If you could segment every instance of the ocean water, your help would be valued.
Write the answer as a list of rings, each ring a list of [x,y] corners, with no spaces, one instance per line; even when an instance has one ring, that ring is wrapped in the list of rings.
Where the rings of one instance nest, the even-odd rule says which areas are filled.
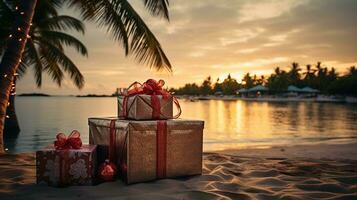
[[[357,137],[357,106],[349,104],[303,102],[286,102],[282,103],[274,102],[248,102],[240,100],[229,101],[217,100],[210,100],[194,102],[179,100],[183,111],[182,118],[201,119],[205,121],[204,138],[204,151],[209,151],[240,148],[245,148],[253,146],[286,145],[294,145],[304,143],[313,143],[335,139],[352,139]],[[101,117],[115,116],[117,111],[116,98],[87,98],[65,97],[16,97],[16,108],[21,130],[19,135],[6,139],[6,147],[8,151],[14,153],[35,151],[53,142],[57,133],[62,132],[69,134],[74,128],[81,132],[83,142],[88,144],[88,117]]]

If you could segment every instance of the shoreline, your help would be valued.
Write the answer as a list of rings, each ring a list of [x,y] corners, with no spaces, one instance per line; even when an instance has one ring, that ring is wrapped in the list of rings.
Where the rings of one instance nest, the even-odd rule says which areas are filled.
[[[338,98],[334,97],[321,95],[322,96],[308,98],[298,97],[281,97],[277,96],[257,97],[239,97],[234,95],[216,96],[210,95],[212,96],[207,96],[185,95],[177,95],[176,97],[183,100],[195,102],[196,101],[217,100],[230,101],[243,100],[241,101],[270,102],[305,102],[328,103],[338,103],[357,104],[357,97],[345,96],[338,97]],[[46,96],[36,95],[17,95],[17,97],[63,97],[86,98],[116,98],[116,96],[108,95],[50,95]]]
[[[306,102],[327,103],[341,103],[356,104],[357,102],[357,98],[355,97],[351,97],[347,96],[336,98],[337,97],[321,96],[313,97],[309,98],[299,97],[285,97],[273,96],[251,97],[240,97],[232,95],[222,96],[186,96],[182,95],[184,96],[176,96],[180,99],[191,101],[195,101],[216,100],[232,100],[230,101],[239,100],[246,101],[267,102]]]
[[[200,199],[280,199],[352,199],[357,197],[357,141],[337,141],[339,142],[308,145],[284,146],[274,146],[270,148],[236,149],[203,153],[203,174],[199,176],[159,180],[151,182],[127,185],[120,181],[103,183],[95,186],[74,186],[63,188],[56,188],[35,184],[35,158],[34,153],[8,154],[0,156],[0,199],[4,200],[9,199],[106,199]]]

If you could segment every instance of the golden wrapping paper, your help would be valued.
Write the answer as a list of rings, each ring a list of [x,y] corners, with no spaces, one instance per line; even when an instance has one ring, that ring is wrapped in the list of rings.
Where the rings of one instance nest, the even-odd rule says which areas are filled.
[[[152,112],[153,114],[153,108],[151,104],[151,95],[147,95],[141,94],[142,95],[137,95],[129,97],[128,96],[127,111],[128,112],[127,116],[124,116],[123,108],[124,96],[118,96],[118,117],[129,118],[127,119],[144,120],[148,120],[153,119]],[[172,96],[166,97],[165,98],[161,95],[156,95],[159,99],[160,105],[160,119],[172,119],[173,117],[173,98]]]
[[[120,177],[127,183],[132,183],[143,182],[157,179],[157,121],[143,121],[121,120],[114,118],[89,118],[90,136],[90,144],[109,145],[110,130],[109,125],[111,120],[116,120],[116,146],[117,164],[120,170]],[[199,120],[190,120],[177,119],[173,120],[166,120],[167,126],[166,167],[166,178],[194,175],[202,174],[202,147],[204,122]]]

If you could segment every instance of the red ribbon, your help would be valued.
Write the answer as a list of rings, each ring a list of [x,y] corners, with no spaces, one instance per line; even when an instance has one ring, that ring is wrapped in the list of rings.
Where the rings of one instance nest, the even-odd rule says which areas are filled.
[[[166,176],[166,172],[167,152],[167,125],[166,121],[160,120],[162,121],[157,121],[157,161],[156,174],[157,178],[165,178]]]
[[[116,157],[116,135],[115,120],[111,120],[110,125],[110,134],[109,151],[109,162],[114,162],[114,161]]]
[[[163,89],[165,82],[166,81],[162,80],[157,81],[153,79],[148,79],[147,81],[142,84],[138,82],[135,82],[128,87],[127,90],[120,94],[124,96],[123,105],[123,113],[126,118],[128,116],[128,112],[127,108],[128,100],[129,97],[142,94],[151,95],[151,104],[153,108],[153,119],[160,119],[160,113],[161,115],[160,108],[160,103],[159,99],[156,95],[162,95],[164,99],[165,98],[170,98],[172,95],[167,91]],[[181,114],[181,109],[180,105],[178,101],[174,96],[173,100],[178,110],[178,114],[175,115],[174,118],[178,118]]]
[[[82,140],[81,142],[80,134],[77,130],[73,130],[69,136],[67,138],[66,135],[63,133],[58,133],[56,137],[57,140],[54,143],[56,150],[76,149],[80,149],[82,146]]]
[[[105,181],[114,181],[116,176],[117,170],[115,163],[117,162],[113,161],[116,159],[116,135],[115,120],[111,120],[110,125],[110,131],[109,152],[109,158],[105,160],[105,161],[99,168],[99,176]]]

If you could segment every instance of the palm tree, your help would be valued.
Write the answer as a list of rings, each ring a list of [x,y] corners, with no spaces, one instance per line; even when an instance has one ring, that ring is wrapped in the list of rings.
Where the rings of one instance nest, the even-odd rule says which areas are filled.
[[[245,75],[242,80],[243,84],[244,84],[244,88],[248,89],[254,86],[254,81],[252,77],[251,78],[250,73],[249,73],[245,74]]]
[[[280,75],[281,74],[281,70],[280,67],[276,67],[274,70],[275,75]]]
[[[355,66],[351,66],[348,70],[348,75],[352,76],[357,75],[357,70]]]
[[[86,56],[88,55],[86,47],[81,42],[71,35],[62,32],[62,30],[73,30],[78,31],[84,34],[84,24],[77,19],[70,16],[63,15],[59,16],[56,10],[56,4],[50,4],[46,1],[40,1],[37,6],[36,10],[30,30],[29,35],[18,71],[20,78],[26,72],[27,68],[32,67],[34,68],[34,73],[37,86],[41,88],[42,82],[42,73],[44,72],[50,75],[54,81],[60,86],[64,77],[64,72],[67,72],[74,83],[78,88],[82,88],[84,84],[84,78],[78,68],[64,52],[64,46],[74,47],[81,55]],[[4,134],[7,135],[11,132],[11,135],[19,133],[20,130],[15,112],[15,95],[16,81],[14,81],[9,101],[9,105],[6,112],[7,116],[5,121]],[[2,15],[0,18],[0,29],[2,33],[0,40],[5,40],[6,36],[10,34],[11,29],[6,29],[14,19],[14,16],[9,7],[1,2],[3,9],[7,15]],[[4,50],[5,46],[0,44],[0,52]]]
[[[288,73],[289,75],[290,83],[294,85],[299,85],[300,81],[300,74],[301,68],[300,68],[298,63],[297,62],[293,62],[290,70]]]
[[[72,0],[68,0],[69,5],[79,8],[83,19],[93,21],[102,27],[106,27],[107,31],[111,33],[114,40],[121,42],[124,48],[126,55],[132,53],[139,62],[147,64],[151,67],[158,69],[166,69],[171,71],[171,65],[160,44],[156,38],[136,11],[132,7],[127,0]],[[13,24],[13,33],[7,42],[7,47],[3,54],[0,64],[0,152],[3,152],[3,130],[6,113],[6,108],[8,104],[11,89],[14,79],[14,74],[17,72],[30,28],[34,14],[37,0],[26,0],[16,5],[15,10],[18,16]],[[145,6],[152,15],[162,17],[169,20],[168,10],[169,0],[143,0]],[[56,0],[51,1],[60,4],[64,1]]]
[[[310,87],[312,86],[314,81],[316,77],[315,76],[315,70],[312,69],[312,65],[311,64],[307,64],[306,67],[306,71],[302,74],[304,74],[303,83],[304,81],[304,86],[310,86]]]

